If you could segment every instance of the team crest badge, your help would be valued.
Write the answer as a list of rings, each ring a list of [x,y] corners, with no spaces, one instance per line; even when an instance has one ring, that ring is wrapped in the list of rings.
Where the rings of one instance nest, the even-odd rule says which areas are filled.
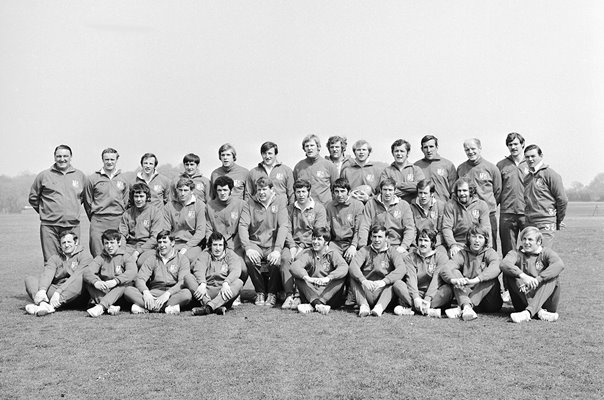
[[[479,179],[483,180],[487,180],[488,178],[488,174],[485,172],[481,172],[479,175]]]
[[[279,181],[280,181],[284,180],[284,177],[282,173],[278,173],[275,175],[275,179]]]
[[[407,174],[406,179],[406,180],[410,182],[414,181],[414,174],[411,173]]]
[[[244,186],[243,181],[239,180],[234,180],[234,186],[239,188]]]
[[[486,264],[483,260],[483,262],[481,262],[480,266],[480,270],[482,271],[486,268]]]
[[[306,214],[308,215],[306,215],[309,222],[313,222],[315,219],[315,215],[314,211],[311,211]]]
[[[75,270],[78,266],[78,262],[76,261],[72,261],[71,264],[71,268],[74,272]]]
[[[352,214],[347,214],[347,217],[346,218],[348,222],[352,223],[354,220],[354,218]]]
[[[436,171],[439,176],[445,176],[445,172],[444,168],[438,168]]]
[[[478,209],[477,211],[476,209],[471,211],[472,216],[476,219],[478,219],[480,214]]]
[[[372,182],[376,179],[375,178],[373,174],[368,174],[366,177],[366,178],[368,182]]]
[[[393,214],[392,215],[396,218],[397,218],[401,217],[401,213],[400,210],[394,210]]]
[[[524,175],[528,175],[529,171],[528,167],[525,167],[523,171]]]
[[[149,228],[150,224],[150,221],[146,219],[144,220],[143,221],[143,225],[145,228]]]
[[[536,181],[536,186],[540,188],[545,187],[544,182],[542,178],[537,178]]]
[[[275,214],[278,212],[278,207],[276,205],[272,205],[271,208],[271,212]]]
[[[117,180],[116,185],[119,190],[123,190],[125,186],[124,182],[120,181],[118,181]]]
[[[198,190],[202,190],[203,188],[203,184],[201,183],[197,183],[196,185],[196,189]]]
[[[163,190],[162,189],[161,185],[157,184],[153,186],[153,190],[157,193],[159,193]]]
[[[119,274],[118,275],[123,273],[124,271],[124,269],[122,265],[116,265],[115,268],[115,274]]]
[[[175,264],[171,264],[168,269],[169,269],[170,272],[174,274],[175,273],[176,273],[178,269],[176,265]]]
[[[383,269],[387,269],[388,267],[388,262],[386,260],[382,260],[381,262],[381,266]]]
[[[72,180],[72,185],[75,189],[76,188],[80,187],[80,182],[77,180]]]
[[[548,210],[548,214],[551,216],[555,216],[556,214],[556,209],[552,208],[549,208]]]
[[[195,211],[193,210],[189,210],[188,213],[188,217],[190,218],[194,218],[195,216]]]
[[[544,267],[542,262],[539,260],[537,260],[535,264],[535,269],[536,267],[537,271],[541,271],[543,268]]]
[[[434,272],[435,268],[435,264],[433,263],[429,263],[427,267],[427,271],[431,276]]]
[[[232,211],[230,216],[232,220],[236,220],[239,216],[238,212],[236,211]]]
[[[228,266],[225,262],[224,264],[222,264],[221,270],[221,274],[225,275],[228,274]]]
[[[436,212],[434,211],[430,211],[429,215],[431,219],[436,219]]]

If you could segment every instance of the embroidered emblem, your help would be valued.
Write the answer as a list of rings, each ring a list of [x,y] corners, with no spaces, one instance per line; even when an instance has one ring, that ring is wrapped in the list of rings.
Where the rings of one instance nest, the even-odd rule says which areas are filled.
[[[346,220],[351,223],[354,221],[354,218],[352,214],[347,214]]]
[[[381,264],[382,269],[383,269],[387,270],[388,268],[388,261],[386,260],[382,260],[380,264]]]
[[[483,271],[486,267],[486,262],[482,261],[484,262],[481,262],[480,266],[480,270]]]
[[[162,191],[162,186],[158,184],[157,184],[153,186],[153,190],[157,193],[161,193]]]
[[[427,267],[427,271],[431,276],[434,272],[435,268],[436,267],[434,263],[429,263]]]
[[[479,210],[475,209],[471,211],[472,216],[476,219],[478,219],[480,215],[480,214]]]
[[[393,210],[395,211],[391,214],[396,218],[400,218],[401,216],[401,211],[399,210]]]
[[[143,219],[143,225],[145,228],[149,228],[150,224],[150,220],[145,219],[144,221]]]
[[[479,179],[484,180],[488,180],[488,174],[485,172],[480,172],[479,175]]]
[[[537,178],[535,182],[536,186],[539,188],[543,188],[545,186],[544,182],[542,178]]]
[[[543,268],[544,267],[542,262],[539,260],[537,260],[535,264],[535,267],[537,271],[541,271]]]
[[[555,216],[556,214],[556,209],[554,208],[549,208],[548,210],[548,214],[551,216]]]
[[[175,273],[177,272],[178,268],[175,264],[171,264],[168,269],[169,269],[170,272],[174,274]]]
[[[201,183],[197,183],[196,185],[196,189],[201,191],[203,188],[203,184]]]
[[[72,180],[72,186],[75,188],[79,188],[80,186],[80,182],[77,180]]]
[[[228,273],[228,265],[225,263],[223,263],[221,268],[220,273],[223,275],[227,275]]]
[[[188,217],[190,218],[194,218],[195,216],[195,210],[189,210],[188,213]]]
[[[328,175],[326,171],[318,170],[320,171],[316,171],[316,176],[319,178],[324,178],[328,177]]]
[[[73,271],[75,271],[75,270],[78,266],[78,262],[76,261],[72,261],[71,264],[71,266],[70,266]]]
[[[238,212],[236,211],[232,211],[230,215],[231,219],[233,220],[237,220],[239,216]]]
[[[115,268],[115,274],[118,275],[123,273],[124,271],[124,269],[122,265],[116,265]]]
[[[429,217],[432,219],[436,219],[437,216],[435,211],[432,210],[431,212],[430,210]]]
[[[438,168],[436,171],[439,176],[445,176],[446,173],[445,172],[444,168]]]
[[[234,180],[234,186],[240,188],[244,186],[244,185],[243,181],[239,180]]]
[[[373,174],[370,174],[366,175],[366,179],[368,182],[372,182],[376,179],[375,178]]]
[[[312,210],[307,213],[306,212],[306,216],[308,220],[308,221],[312,223],[315,219],[315,214]]]
[[[275,214],[278,212],[278,207],[276,205],[272,205],[271,208],[271,212]]]
[[[119,190],[123,190],[125,187],[125,183],[121,181],[116,181],[116,186]]]
[[[409,173],[408,175],[407,173],[406,180],[409,182],[413,182],[414,180],[414,175],[413,173]]]
[[[280,181],[284,180],[284,175],[282,173],[278,173],[275,175],[275,179]]]

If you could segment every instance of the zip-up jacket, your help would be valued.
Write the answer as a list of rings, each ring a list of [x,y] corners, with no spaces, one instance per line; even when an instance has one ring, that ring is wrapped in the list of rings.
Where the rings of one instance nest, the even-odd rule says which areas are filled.
[[[206,240],[214,232],[219,232],[224,236],[227,242],[227,247],[232,250],[237,250],[241,248],[241,243],[238,230],[240,218],[246,203],[243,199],[229,197],[226,202],[216,199],[210,201],[206,207]]]
[[[125,239],[127,244],[134,247],[134,249],[140,253],[146,250],[150,250],[155,249],[157,243],[156,236],[161,230],[166,229],[164,216],[160,210],[148,203],[146,203],[144,207],[140,209],[134,206],[128,208],[123,215],[118,229]]]
[[[187,248],[198,247],[205,237],[206,222],[205,215],[205,204],[201,201],[197,201],[196,196],[191,196],[188,202],[184,205],[178,201],[171,201],[164,209],[165,224],[169,227],[175,238],[176,244],[185,244]]]
[[[414,218],[416,228],[416,232],[420,232],[423,229],[431,229],[437,231],[437,246],[442,244],[444,240],[442,235],[444,212],[445,204],[443,201],[433,198],[430,202],[428,209],[425,209],[421,206],[416,198],[409,204]]]
[[[478,277],[481,282],[497,279],[500,273],[500,258],[496,251],[489,247],[481,249],[477,254],[470,250],[464,249],[460,250],[442,269],[440,274],[446,283],[450,284],[452,279],[460,278],[464,277],[470,279]]]
[[[293,276],[302,280],[305,276],[321,278],[326,277],[330,278],[331,280],[342,279],[346,277],[349,269],[348,265],[339,253],[328,248],[325,253],[321,255],[317,254],[312,248],[308,248],[291,264],[290,270]]]
[[[369,232],[373,227],[382,225],[386,227],[389,244],[393,246],[402,246],[409,249],[415,239],[415,226],[412,212],[409,204],[405,201],[395,197],[393,203],[389,205],[384,204],[381,199],[381,194],[367,201],[365,206],[363,218],[359,230],[359,244],[362,246],[367,244],[369,239]]]
[[[382,162],[376,162],[368,160],[364,165],[359,165],[356,159],[351,159],[350,163],[347,166],[342,168],[339,176],[347,179],[352,189],[354,189],[362,185],[367,185],[371,187],[373,194],[377,193],[377,189],[379,185],[382,173],[387,165]]]
[[[298,162],[294,168],[293,172],[294,180],[303,179],[308,180],[311,184],[311,197],[322,204],[327,204],[332,198],[331,187],[339,177],[338,168],[331,162],[319,156],[315,159],[306,158]]]
[[[402,168],[401,168],[394,162],[389,166],[385,168],[380,177],[380,182],[388,178],[394,179],[396,183],[395,193],[397,196],[411,204],[411,203],[417,194],[417,183],[425,178],[423,170],[419,167],[406,161]]]
[[[287,204],[292,204],[295,200],[294,196],[293,183],[294,183],[293,172],[289,167],[279,162],[277,162],[268,175],[263,163],[259,163],[256,167],[250,170],[248,176],[246,186],[247,198],[256,195],[256,187],[255,183],[260,177],[269,177],[273,183],[274,192],[278,195],[284,196],[287,200]]]
[[[476,193],[478,197],[486,202],[489,208],[490,213],[496,212],[501,193],[502,184],[500,170],[494,165],[481,157],[476,162],[467,160],[458,166],[457,171],[459,177],[465,177],[475,182],[476,186]]]
[[[565,217],[568,200],[560,175],[546,165],[542,165],[536,172],[530,172],[526,177],[524,183],[524,195],[526,203],[525,210],[525,215],[530,222],[552,223],[556,223],[556,229],[559,229],[561,223]]]
[[[150,257],[144,262],[139,271],[135,280],[135,286],[141,293],[147,290],[158,289],[167,291],[173,294],[181,290],[184,286],[184,277],[190,273],[190,265],[186,255],[182,255],[178,251],[174,250],[172,255],[165,264],[158,252],[155,257]]]
[[[211,198],[214,199],[218,197],[213,188],[214,183],[219,176],[229,176],[234,182],[234,186],[231,192],[231,196],[237,198],[246,200],[246,184],[249,172],[246,168],[240,166],[235,163],[229,168],[222,166],[215,169],[211,174]]]
[[[436,293],[440,283],[439,272],[449,261],[448,257],[442,253],[434,251],[429,255],[425,257],[420,254],[416,251],[408,252],[404,257],[404,261],[408,269],[415,273],[416,283],[415,287],[408,285],[410,293],[412,299],[417,298],[420,292],[424,293],[423,299],[428,298],[432,299]]]
[[[370,245],[364,247],[359,250],[351,262],[349,269],[350,276],[360,283],[366,280],[374,281],[383,280],[387,285],[391,285],[395,282],[404,278],[407,273],[407,269],[404,263],[402,255],[392,246],[388,246],[384,249],[377,251]]]
[[[288,248],[298,247],[305,248],[310,247],[312,238],[312,232],[314,228],[324,227],[328,228],[325,209],[323,205],[309,198],[307,206],[302,210],[298,202],[288,206],[288,213],[290,220],[288,235],[286,241]]]
[[[181,178],[186,178],[190,179],[195,183],[195,187],[193,192],[197,199],[207,204],[211,198],[210,196],[211,188],[209,179],[204,176],[198,171],[192,176],[190,176],[183,172],[175,179],[173,181],[171,185],[171,199],[174,200],[178,199],[177,189],[176,186],[178,182]]]
[[[487,228],[489,232],[491,231],[488,205],[482,200],[474,196],[472,196],[468,205],[464,205],[459,202],[456,197],[450,200],[445,204],[442,228],[443,237],[446,245],[449,248],[454,245],[465,246],[466,234],[473,225],[479,225]]]
[[[528,172],[528,167],[526,161],[522,160],[517,166],[511,155],[497,163],[497,167],[500,171],[502,179],[502,189],[500,197],[500,214],[513,214],[524,215],[525,210],[524,187],[524,180]]]
[[[517,278],[523,273],[538,279],[540,283],[548,280],[556,279],[564,269],[564,263],[555,251],[550,248],[543,248],[537,253],[526,253],[522,250],[518,251],[513,250],[508,253],[503,260],[500,267],[504,275],[510,276]]]
[[[106,281],[114,279],[118,282],[118,285],[125,286],[131,284],[135,278],[138,271],[135,259],[125,253],[124,249],[120,248],[114,256],[110,255],[103,249],[102,254],[98,256],[84,269],[83,274],[84,281],[93,286],[97,281]]]
[[[212,255],[209,249],[202,252],[191,268],[191,272],[194,276],[198,284],[205,283],[209,286],[215,287],[219,287],[226,281],[230,286],[240,277],[242,269],[241,265],[242,261],[240,257],[235,254],[232,250],[227,249],[221,258],[215,259]]]
[[[83,202],[85,210],[89,219],[94,215],[120,216],[124,213],[128,204],[129,198],[129,183],[122,177],[121,171],[117,170],[111,179],[102,168],[101,169],[88,177],[83,196]]]
[[[252,243],[263,249],[269,248],[275,251],[282,252],[289,229],[288,214],[286,201],[285,197],[273,195],[266,207],[255,197],[249,198],[242,211],[239,226],[239,236],[243,247],[245,251],[249,250]]]
[[[361,221],[363,217],[364,206],[362,202],[349,196],[345,203],[339,204],[336,199],[328,203],[326,209],[327,221],[331,229],[332,242],[342,247],[354,246],[355,248],[359,248],[359,233]]]
[[[68,256],[61,252],[50,257],[45,264],[44,269],[39,278],[38,289],[46,291],[52,284],[59,286],[58,292],[72,283],[74,279],[81,278],[81,274],[87,265],[92,261],[92,257],[78,245],[72,255]]]
[[[439,199],[446,202],[450,199],[452,188],[458,177],[456,168],[452,162],[437,155],[433,160],[421,159],[415,162],[414,164],[422,169],[426,179],[430,179],[435,184],[435,196]]]
[[[145,180],[141,172],[139,171],[135,179],[135,182],[145,183],[149,186],[151,194],[151,204],[159,209],[163,209],[164,205],[168,203],[170,196],[170,191],[171,183],[169,178],[155,171],[153,175],[149,181]]]

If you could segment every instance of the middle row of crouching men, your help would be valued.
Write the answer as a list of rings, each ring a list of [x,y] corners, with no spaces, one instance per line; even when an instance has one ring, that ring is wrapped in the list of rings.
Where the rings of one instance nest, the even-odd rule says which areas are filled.
[[[311,247],[306,249],[291,263],[283,261],[279,251],[248,247],[245,259],[257,294],[254,304],[275,306],[277,292],[285,289],[286,283],[296,287],[299,294],[299,303],[284,304],[285,308],[295,308],[301,313],[319,312],[324,315],[344,302],[345,287],[349,287],[356,298],[359,316],[381,316],[393,301],[395,315],[411,315],[418,314],[440,317],[442,308],[449,318],[460,318],[466,321],[477,319],[476,311],[492,313],[499,311],[502,305],[498,277],[501,270],[511,292],[513,306],[517,312],[510,314],[513,322],[523,322],[538,316],[540,320],[553,321],[559,319],[556,311],[560,293],[559,275],[564,267],[562,261],[552,249],[542,247],[542,236],[537,228],[527,227],[520,234],[520,249],[509,252],[503,260],[488,244],[490,234],[487,228],[476,225],[469,229],[464,247],[451,259],[436,250],[436,233],[428,229],[421,230],[411,251],[403,255],[388,242],[385,226],[374,226],[370,232],[370,244],[359,249],[348,265],[337,249],[330,245],[331,235],[325,227],[312,230]],[[245,285],[241,275],[244,264],[239,256],[227,247],[227,240],[217,231],[208,238],[207,247],[191,266],[187,257],[176,249],[174,236],[166,229],[157,235],[157,251],[153,257],[148,257],[138,271],[134,257],[128,255],[120,245],[121,236],[118,230],[107,230],[102,235],[103,253],[92,260],[82,258],[76,235],[67,231],[61,238],[62,253],[49,260],[41,277],[26,277],[26,290],[34,302],[25,308],[29,314],[46,315],[74,299],[84,283],[94,306],[86,310],[90,316],[97,317],[105,313],[116,314],[121,310],[115,303],[123,296],[131,305],[131,313],[163,312],[177,315],[185,305],[193,303],[192,315],[225,314]],[[458,305],[448,309],[454,301]]]

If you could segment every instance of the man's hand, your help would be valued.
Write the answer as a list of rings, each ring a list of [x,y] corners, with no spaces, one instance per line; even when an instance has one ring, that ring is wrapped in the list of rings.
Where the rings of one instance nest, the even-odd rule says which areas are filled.
[[[462,248],[461,246],[457,245],[452,245],[449,251],[450,258],[451,258],[457,254]]]
[[[262,265],[261,264],[261,256],[259,252],[257,250],[253,249],[250,249],[246,251],[246,256],[249,258],[252,263],[258,266]]]
[[[153,310],[155,305],[155,299],[148,289],[143,292],[143,299],[145,304],[145,308],[149,310]]]
[[[166,302],[167,302],[171,295],[170,292],[167,291],[165,292],[155,300],[155,304],[154,309],[156,311],[160,311]]]
[[[408,252],[407,248],[401,245],[396,248],[396,251],[401,254],[404,254]]]
[[[419,310],[424,315],[428,314],[428,311],[431,307],[431,299],[427,298],[426,298],[422,300],[422,303]]]
[[[467,279],[464,277],[460,278],[457,278],[451,279],[451,283],[455,288],[460,289],[464,289],[467,283]]]
[[[296,246],[292,248],[291,247],[290,252],[292,261],[295,260],[296,256],[300,254],[299,253],[303,250],[299,247]]]
[[[207,292],[207,285],[205,282],[201,282],[198,287],[193,294],[196,300],[201,301],[203,297]]]
[[[376,289],[373,281],[367,280],[366,280],[362,282],[361,285],[366,291],[373,291]]]
[[[56,292],[55,292],[51,298],[49,303],[52,307],[57,308],[59,307],[61,303],[60,300],[60,293]]]
[[[179,252],[182,256],[183,255],[187,252],[187,248],[185,247],[181,249],[180,248]]]
[[[415,297],[413,300],[414,308],[418,311],[423,313],[422,310],[423,300],[419,297]]]
[[[328,277],[323,277],[321,278],[315,278],[316,284],[318,286],[326,286],[332,280]]]
[[[522,282],[521,286],[525,287],[525,292],[536,289],[539,285],[539,283],[538,279],[524,273],[523,273],[518,277],[520,278]]]
[[[45,301],[45,302],[49,302],[46,291],[44,290],[40,290],[38,291],[37,291],[34,297],[34,303],[37,305],[42,302]]]
[[[344,253],[344,258],[347,263],[350,263],[356,254],[357,252],[357,248],[354,246],[350,246]]]
[[[107,286],[106,282],[99,280],[94,283],[94,287],[99,290],[105,293],[107,293],[109,289]]]
[[[224,282],[222,285],[220,292],[221,296],[223,300],[227,301],[232,298],[233,294],[233,293],[228,282]]]
[[[281,253],[277,250],[275,250],[268,255],[267,260],[269,264],[270,265],[275,266],[280,264],[281,262]]]

